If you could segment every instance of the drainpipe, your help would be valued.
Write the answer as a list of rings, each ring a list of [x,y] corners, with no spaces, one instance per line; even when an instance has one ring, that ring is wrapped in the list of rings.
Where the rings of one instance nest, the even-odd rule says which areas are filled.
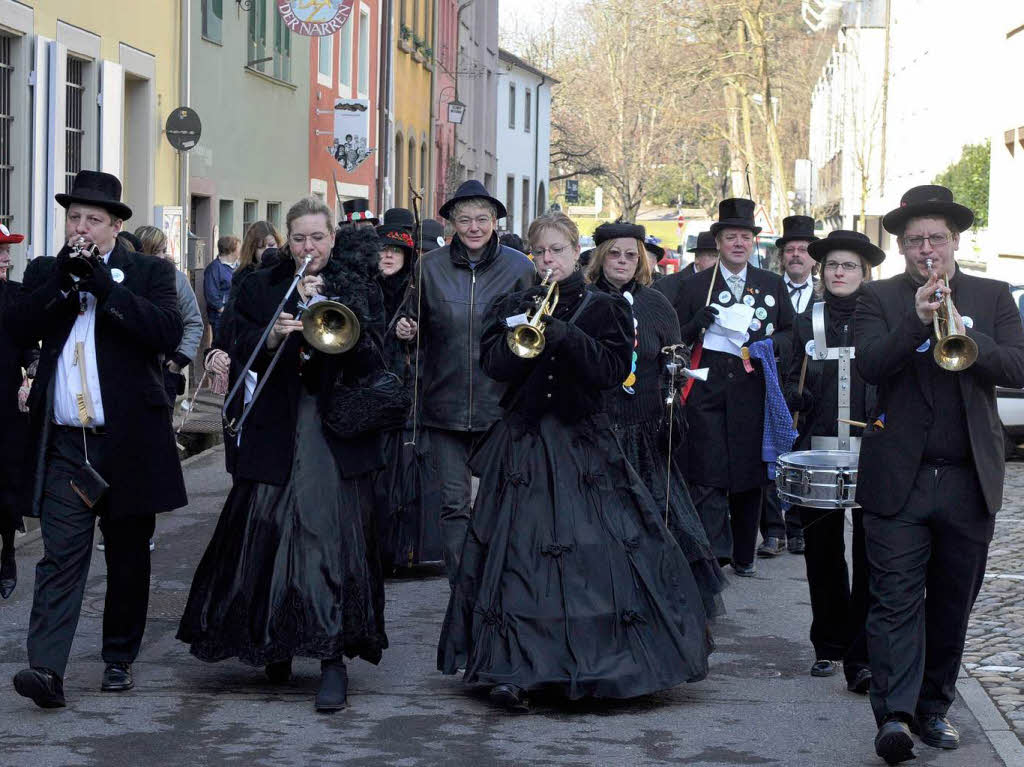
[[[190,171],[189,152],[179,150],[179,200],[182,207],[182,224],[183,272],[197,265],[193,262],[193,254],[190,248],[190,236],[191,229],[189,195],[189,181]],[[180,105],[186,107],[190,106],[190,47],[191,25],[191,0],[180,0],[181,8],[180,83]]]
[[[383,0],[382,5],[383,11],[382,16],[386,24],[386,33],[381,36],[385,54],[382,56],[383,70],[379,79],[378,98],[378,152],[379,164],[375,211],[381,214],[385,208],[385,190],[389,177],[391,140],[390,135],[390,95],[392,75],[393,47],[393,19],[394,5],[392,0]]]
[[[541,90],[547,81],[547,76],[543,74],[536,90],[535,117],[534,122],[535,144],[534,183],[534,208],[531,212],[531,220],[538,215],[539,196],[539,139],[540,127],[539,123],[541,99]],[[527,223],[524,220],[523,225]]]
[[[422,180],[424,185],[421,218],[428,213],[432,219],[435,208],[434,198],[436,187],[435,148],[438,133],[437,126],[437,101],[435,97],[436,86],[437,58],[437,49],[439,29],[438,18],[441,4],[435,1],[427,4],[432,10],[433,15],[431,32],[432,38],[431,46],[432,56],[430,63],[430,115],[428,141],[428,177]]]

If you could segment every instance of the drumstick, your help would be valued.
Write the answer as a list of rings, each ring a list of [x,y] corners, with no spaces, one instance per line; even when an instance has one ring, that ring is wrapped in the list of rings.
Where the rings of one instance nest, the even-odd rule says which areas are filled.
[[[804,358],[802,363],[797,392],[798,396],[802,396],[804,388],[806,376],[808,356],[805,354]],[[800,414],[799,409],[794,415],[792,425],[793,429],[798,429]]]
[[[717,255],[714,266],[712,267],[714,270],[710,282],[704,306],[706,307],[710,305],[714,287],[719,269],[720,255]],[[700,338],[702,339],[708,328],[701,329]]]
[[[849,425],[858,427],[863,428],[867,428],[867,423],[859,421],[841,418],[837,418],[837,423],[844,423]]]

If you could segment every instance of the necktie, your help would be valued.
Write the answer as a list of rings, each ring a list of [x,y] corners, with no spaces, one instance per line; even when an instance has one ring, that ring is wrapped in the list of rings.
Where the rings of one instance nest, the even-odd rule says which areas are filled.
[[[734,296],[735,300],[739,301],[741,299],[743,290],[744,282],[738,275],[731,275],[727,281]]]
[[[792,298],[803,290],[808,287],[808,283],[805,282],[804,284],[797,286],[791,284],[789,290],[789,296]]]

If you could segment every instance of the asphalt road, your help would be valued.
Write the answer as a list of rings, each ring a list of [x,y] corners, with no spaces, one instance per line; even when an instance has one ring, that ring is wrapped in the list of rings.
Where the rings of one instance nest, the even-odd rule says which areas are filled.
[[[26,767],[85,765],[158,767],[164,765],[523,765],[784,765],[788,767],[838,767],[883,764],[873,753],[873,721],[866,698],[846,692],[841,676],[815,680],[806,673],[814,658],[808,641],[809,605],[802,558],[787,554],[761,564],[757,579],[734,579],[725,595],[727,614],[716,626],[717,648],[708,680],[632,701],[567,704],[549,699],[536,701],[533,715],[512,717],[492,709],[485,697],[434,671],[435,645],[448,591],[446,580],[433,574],[389,583],[387,620],[391,644],[378,668],[357,660],[350,664],[350,709],[332,716],[315,715],[312,707],[319,671],[316,661],[297,660],[292,684],[282,688],[270,687],[260,671],[232,661],[209,665],[192,658],[174,636],[194,568],[213,529],[228,483],[219,451],[196,457],[185,468],[191,506],[159,518],[149,627],[141,656],[135,667],[137,689],[123,694],[100,694],[99,643],[105,568],[97,551],[66,683],[69,708],[44,712],[13,693],[6,680],[27,663],[24,644],[31,598],[32,567],[42,551],[38,538],[22,544],[18,555],[22,580],[13,598],[0,607],[0,765]],[[962,732],[962,749],[944,753],[919,744],[916,765],[1002,766],[975,717],[960,700],[950,713]]]

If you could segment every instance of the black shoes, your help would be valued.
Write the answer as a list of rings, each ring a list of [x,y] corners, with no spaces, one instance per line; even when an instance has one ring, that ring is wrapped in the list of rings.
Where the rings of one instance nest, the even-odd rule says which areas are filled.
[[[347,705],[347,688],[348,680],[346,666],[341,658],[321,660],[321,682],[315,701],[315,708],[317,712],[326,713],[333,713],[344,709]]]
[[[803,555],[805,552],[805,539],[801,536],[795,536],[788,539],[787,548],[790,553],[796,555]]]
[[[957,730],[949,721],[945,715],[937,714],[924,714],[916,717],[910,724],[911,731],[918,735],[924,743],[935,748],[948,749],[957,749],[959,745],[959,734]]]
[[[530,709],[529,702],[523,689],[515,685],[504,683],[495,686],[490,690],[489,695],[491,701],[497,705],[501,706],[511,713],[528,713]]]
[[[0,596],[4,599],[8,598],[15,589],[17,582],[17,571],[15,555],[15,551],[13,545],[4,545],[0,551]]]
[[[914,745],[909,726],[902,720],[895,718],[890,718],[883,722],[876,735],[874,743],[877,755],[891,765],[914,759],[913,747]]]
[[[816,660],[812,666],[810,672],[811,676],[816,677],[828,677],[833,675],[839,670],[839,661],[833,660],[826,660]]]
[[[280,661],[269,663],[265,666],[265,673],[270,682],[280,685],[287,683],[290,679],[292,671],[292,658],[284,661]]]
[[[121,692],[130,690],[134,687],[134,683],[131,670],[131,664],[123,662],[116,662],[112,663],[108,663],[104,671],[100,688],[102,692]]]
[[[847,683],[847,687],[848,691],[860,694],[868,694],[872,679],[872,674],[869,668],[862,667],[857,670],[852,678],[848,678]]]
[[[777,537],[766,537],[757,551],[757,555],[761,557],[773,557],[781,553],[786,549],[786,545],[784,541]]]
[[[752,564],[744,565],[733,561],[732,566],[735,575],[743,577],[752,577],[756,576],[756,567]]]
[[[66,705],[61,677],[49,669],[37,667],[20,670],[13,678],[13,682],[16,692],[20,695],[32,699],[35,704],[42,708],[60,708]]]

